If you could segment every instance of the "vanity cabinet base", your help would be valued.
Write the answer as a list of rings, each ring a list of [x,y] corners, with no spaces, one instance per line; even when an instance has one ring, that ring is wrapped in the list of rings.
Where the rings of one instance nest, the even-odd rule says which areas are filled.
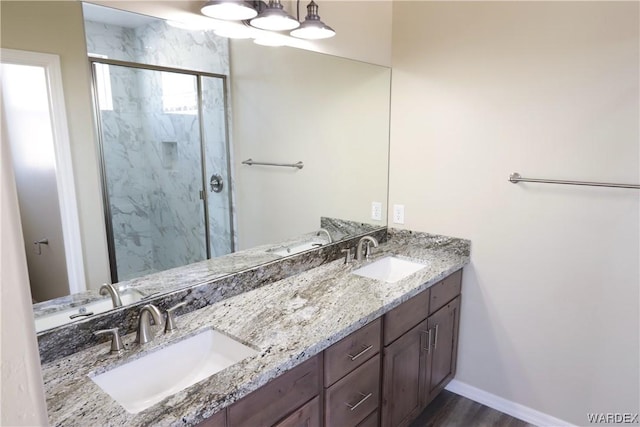
[[[206,427],[320,427],[404,427],[409,425],[444,388],[455,375],[458,344],[462,271],[461,269],[372,322],[359,329],[318,355],[287,372],[199,425]]]

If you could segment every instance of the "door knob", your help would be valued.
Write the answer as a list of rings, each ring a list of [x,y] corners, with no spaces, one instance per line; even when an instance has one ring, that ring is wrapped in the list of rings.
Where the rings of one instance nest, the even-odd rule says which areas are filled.
[[[211,192],[219,193],[222,191],[223,187],[223,181],[221,176],[216,174],[213,174],[210,179],[210,186]]]

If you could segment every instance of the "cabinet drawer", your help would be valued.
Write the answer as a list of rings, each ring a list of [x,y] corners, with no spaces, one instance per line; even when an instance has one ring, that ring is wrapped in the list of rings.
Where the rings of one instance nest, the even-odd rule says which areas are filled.
[[[458,270],[435,285],[430,288],[431,293],[429,309],[429,314],[435,313],[439,309],[460,294],[461,290],[462,270]]]
[[[338,342],[327,349],[324,355],[324,368],[325,387],[328,387],[365,362],[379,352],[381,345],[381,318],[367,325]]]
[[[356,426],[378,407],[380,378],[380,356],[376,355],[355,370],[326,390],[326,407],[325,416],[327,426],[352,427]]]
[[[278,423],[275,427],[320,427],[320,409],[319,398],[316,397]]]
[[[414,327],[428,316],[430,290],[425,290],[387,313],[384,317],[384,345],[386,346]]]
[[[316,356],[268,383],[264,386],[242,399],[230,407],[227,414],[229,427],[245,426],[250,427],[271,426],[295,410],[318,394],[320,387],[320,372],[321,362],[318,356]]]

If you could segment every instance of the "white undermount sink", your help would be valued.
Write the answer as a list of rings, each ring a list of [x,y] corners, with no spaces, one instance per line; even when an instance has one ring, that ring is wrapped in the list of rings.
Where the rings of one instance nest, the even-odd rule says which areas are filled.
[[[88,317],[108,311],[114,308],[111,298],[109,296],[81,305],[59,310],[47,315],[40,316],[35,318],[35,327],[37,333],[41,331],[87,318]],[[144,299],[145,295],[134,289],[127,289],[120,292],[121,301],[123,305],[131,304]]]
[[[351,273],[361,276],[373,279],[380,280],[390,283],[394,283],[428,266],[425,264],[390,256],[381,259],[358,269]]]
[[[188,387],[258,352],[251,348],[213,329],[207,329],[197,334],[184,339],[98,375],[89,375],[92,380],[130,413],[135,414]]]

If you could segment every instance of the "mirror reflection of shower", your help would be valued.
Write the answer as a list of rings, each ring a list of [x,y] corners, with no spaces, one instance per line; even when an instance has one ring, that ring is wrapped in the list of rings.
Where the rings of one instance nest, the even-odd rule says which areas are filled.
[[[228,70],[228,46],[215,39],[204,39],[193,47],[190,32],[177,29],[166,30],[163,22],[140,17],[138,21],[127,23],[112,23],[85,21],[88,52],[92,64],[95,104],[101,151],[103,190],[112,279],[113,283],[227,254],[234,250],[234,240],[229,171],[229,145],[227,140],[226,89]],[[211,191],[210,179],[214,175],[220,177],[222,191]],[[209,65],[203,58],[205,50],[212,58]],[[215,51],[225,59],[216,58]]]

